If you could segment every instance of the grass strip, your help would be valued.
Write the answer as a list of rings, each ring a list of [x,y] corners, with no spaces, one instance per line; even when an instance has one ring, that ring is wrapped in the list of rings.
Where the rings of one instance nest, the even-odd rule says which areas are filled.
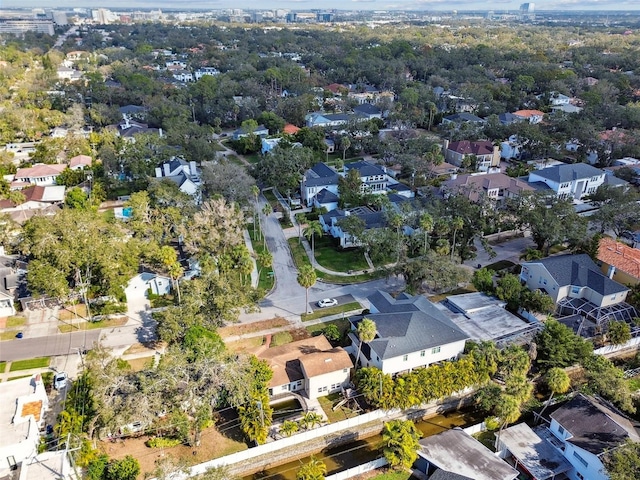
[[[10,366],[9,372],[24,370],[39,368],[45,368],[49,366],[50,362],[50,357],[39,357],[37,358],[29,359],[25,360],[13,361]]]
[[[352,311],[359,310],[363,309],[362,305],[358,302],[351,302],[343,305],[339,305],[332,307],[325,308],[317,310],[311,313],[307,313],[301,314],[302,321],[308,321]]]

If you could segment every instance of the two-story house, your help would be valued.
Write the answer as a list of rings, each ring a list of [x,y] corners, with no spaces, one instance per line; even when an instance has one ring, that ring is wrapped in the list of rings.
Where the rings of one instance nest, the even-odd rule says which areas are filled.
[[[605,183],[605,171],[584,163],[578,163],[574,164],[565,164],[557,165],[530,172],[528,179],[529,184],[537,182],[543,183],[559,197],[579,200],[583,197],[594,193],[598,187]]]
[[[384,169],[378,166],[363,160],[351,163],[345,165],[345,174],[352,169],[356,169],[359,174],[361,182],[361,193],[371,193],[375,194],[386,193],[389,183],[389,179]]]
[[[319,216],[319,220],[324,232],[337,239],[341,248],[347,248],[361,245],[360,241],[342,229],[340,224],[340,220],[351,215],[356,216],[361,219],[365,230],[370,230],[378,228],[384,228],[387,224],[387,219],[385,213],[381,211],[376,211],[365,206],[363,207],[356,207],[343,210],[337,208],[325,214]]]
[[[196,166],[196,162],[192,161],[188,162],[178,157],[174,157],[168,162],[163,163],[160,167],[156,167],[155,172],[156,178],[165,178],[172,181],[177,185],[181,192],[185,193],[199,199],[200,193],[199,189],[201,182]]]
[[[335,170],[323,163],[318,163],[305,172],[301,182],[301,199],[303,203],[309,207],[313,205],[314,198],[323,191],[327,191],[336,196],[338,193],[338,185],[340,176]]]
[[[273,375],[269,385],[269,393],[271,397],[284,393],[291,392],[313,399],[336,392],[349,385],[350,379],[350,373],[353,364],[347,352],[341,347],[332,348],[325,336],[321,335],[285,344],[278,347],[269,348],[258,354],[258,358],[265,360],[273,371]]]
[[[360,341],[356,334],[357,325],[366,317],[376,323],[376,337],[368,342],[363,342],[356,362],[364,366],[376,367],[384,373],[393,375],[406,372],[438,362],[456,359],[463,351],[468,336],[452,322],[446,313],[421,295],[412,296],[402,293],[396,299],[381,290],[368,297],[370,304],[370,314],[355,316],[349,319],[353,331],[349,335],[355,353],[359,350]]]
[[[502,431],[498,449],[500,456],[511,456],[517,466],[527,471],[533,478],[542,480],[558,478],[567,478],[571,480],[605,480],[609,478],[603,461],[605,455],[629,440],[639,443],[640,437],[635,425],[626,417],[601,399],[579,393],[566,403],[550,414],[550,425],[546,426],[538,426],[533,430],[523,423],[517,424]]]
[[[605,323],[612,319],[619,320],[631,320],[636,314],[633,308],[625,303],[629,288],[604,275],[600,269],[587,254],[579,254],[577,255],[562,255],[522,263],[520,279],[531,291],[539,290],[551,297],[556,304],[559,312],[563,314],[581,314],[599,324]]]
[[[534,188],[525,182],[516,178],[510,177],[502,173],[490,173],[486,174],[472,175],[467,174],[463,175],[452,175],[451,179],[446,181],[441,184],[441,192],[445,197],[454,194],[461,194],[465,196],[473,202],[477,202],[484,196],[497,202],[501,202],[509,198],[514,198],[520,196],[523,192],[534,191]]]
[[[499,167],[500,163],[500,147],[494,145],[489,141],[472,141],[466,140],[451,142],[445,139],[443,150],[445,161],[458,167],[462,167],[467,158],[472,158],[475,162],[475,171],[488,171],[493,167]]]

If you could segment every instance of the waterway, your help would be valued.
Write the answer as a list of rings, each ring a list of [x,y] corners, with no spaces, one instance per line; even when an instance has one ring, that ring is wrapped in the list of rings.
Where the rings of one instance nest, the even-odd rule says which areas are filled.
[[[380,434],[317,453],[314,456],[324,462],[327,467],[327,476],[339,472],[373,460],[381,456],[379,446],[382,439]],[[457,411],[435,416],[415,424],[424,437],[431,436],[456,427],[466,427],[481,422],[483,419],[471,409],[462,409]],[[295,480],[296,473],[301,465],[309,461],[309,456],[245,477],[242,480]]]

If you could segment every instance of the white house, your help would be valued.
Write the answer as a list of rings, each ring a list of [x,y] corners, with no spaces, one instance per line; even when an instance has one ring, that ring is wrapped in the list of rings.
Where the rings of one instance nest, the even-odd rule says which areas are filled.
[[[410,371],[416,368],[425,367],[437,362],[456,359],[463,351],[468,335],[455,325],[442,310],[421,295],[412,296],[402,293],[396,299],[381,290],[368,297],[370,304],[370,313],[365,317],[374,321],[377,329],[375,338],[369,342],[363,342],[357,362],[364,366],[376,367],[384,373],[393,375]],[[355,316],[349,319],[353,330],[349,335],[354,351],[358,351],[360,341],[355,333],[357,326],[365,316]]]
[[[293,342],[277,347],[269,348],[258,354],[258,358],[265,360],[273,371],[273,376],[269,384],[269,396],[274,396],[288,392],[294,392],[312,399],[327,395],[336,392],[349,385],[350,379],[350,372],[353,364],[347,352],[341,347],[332,348],[325,336],[321,335]]]
[[[518,110],[512,114],[522,120],[527,121],[532,124],[537,124],[543,121],[544,115],[543,111],[535,110]]]
[[[528,179],[529,183],[541,182],[547,185],[560,198],[580,199],[595,192],[598,187],[605,183],[605,171],[584,163],[577,163],[575,164],[565,164],[557,165],[530,172]]]
[[[361,192],[377,194],[386,193],[389,183],[389,179],[386,172],[383,168],[363,160],[351,163],[345,165],[345,175],[349,170],[354,169],[358,171],[361,182]]]
[[[573,480],[609,480],[603,460],[605,455],[629,440],[633,442],[640,442],[640,437],[633,423],[626,417],[610,405],[599,399],[579,393],[570,400],[550,414],[550,426],[538,426],[533,430],[523,423],[504,429],[501,435],[498,450],[501,456],[509,455],[513,457],[517,465],[521,465],[537,479],[566,478]]]
[[[263,125],[259,125],[251,132],[247,132],[241,128],[234,131],[232,135],[233,140],[238,140],[245,137],[249,136],[251,134],[255,135],[259,137],[265,137],[269,135],[268,129]]]
[[[387,223],[387,219],[383,211],[375,211],[365,206],[363,207],[356,207],[344,210],[340,209],[336,209],[320,216],[319,220],[324,232],[339,240],[340,248],[346,248],[360,245],[360,241],[341,229],[340,220],[351,215],[356,216],[362,220],[365,230],[368,230],[385,227]]]
[[[159,295],[166,295],[171,293],[172,285],[172,280],[168,277],[148,272],[143,272],[137,276],[143,284],[147,291],[152,294]],[[129,282],[133,284],[133,280]]]
[[[180,191],[198,199],[199,199],[201,181],[194,161],[187,162],[183,159],[178,157],[174,157],[168,162],[164,163],[159,167],[155,168],[155,178],[165,178],[172,181],[179,187]]]
[[[506,140],[500,143],[500,157],[509,160],[515,158],[519,158],[522,152],[522,143],[518,139],[517,135],[512,135]]]
[[[322,190],[326,190],[336,195],[338,194],[338,185],[340,176],[335,170],[323,163],[316,163],[313,167],[306,171],[301,182],[301,199],[307,206],[311,206],[316,195],[318,195]]]
[[[197,69],[194,74],[196,81],[201,79],[202,77],[207,76],[212,76],[219,75],[220,73],[221,72],[214,67],[202,67],[198,69]]]
[[[26,168],[19,168],[14,176],[13,182],[25,184],[31,184],[41,186],[52,185],[56,185],[56,178],[68,167],[63,164],[37,164],[32,167]]]
[[[0,478],[7,478],[11,473],[11,467],[37,455],[40,438],[39,430],[44,426],[44,415],[49,406],[48,399],[40,374],[29,377],[0,383]]]

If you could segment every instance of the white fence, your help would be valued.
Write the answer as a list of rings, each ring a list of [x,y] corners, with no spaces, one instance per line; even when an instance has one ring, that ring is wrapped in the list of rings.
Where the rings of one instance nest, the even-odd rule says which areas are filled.
[[[384,466],[388,464],[387,460],[383,457],[366,463],[343,471],[326,477],[326,480],[344,480],[349,479],[356,476],[376,469]]]
[[[619,351],[631,348],[637,348],[640,344],[640,337],[636,337],[631,339],[627,342],[623,344],[619,345],[610,345],[603,347],[594,350],[594,354],[601,355],[605,356]]]
[[[485,422],[481,422],[483,423],[476,424],[463,429],[463,431],[469,435],[471,435],[485,431],[486,431],[486,426]]]
[[[295,447],[300,444],[305,442],[357,427],[383,418],[392,417],[401,413],[400,409],[386,411],[382,410],[378,410],[352,418],[335,423],[326,425],[312,430],[304,431],[283,439],[261,445],[226,456],[193,466],[187,474],[175,478],[186,478],[204,473],[209,468],[231,465],[280,450]]]

